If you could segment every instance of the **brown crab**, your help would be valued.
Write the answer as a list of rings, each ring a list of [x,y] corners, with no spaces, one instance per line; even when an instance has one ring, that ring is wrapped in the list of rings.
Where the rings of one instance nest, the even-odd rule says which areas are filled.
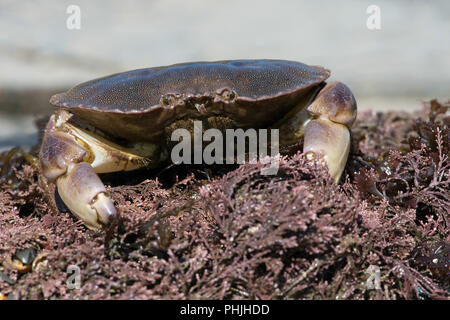
[[[207,127],[220,129],[237,128],[279,128],[280,146],[292,145],[304,138],[303,151],[309,157],[317,156],[327,164],[330,173],[338,183],[346,163],[350,145],[350,128],[356,117],[356,102],[349,88],[340,82],[324,83],[330,74],[329,70],[318,66],[309,66],[298,62],[277,60],[236,60],[228,61],[187,63],[161,67],[142,69],[116,74],[83,83],[64,93],[54,95],[50,102],[58,107],[58,111],[51,117],[46,127],[40,152],[40,164],[42,172],[49,182],[56,183],[60,197],[71,211],[90,228],[106,227],[119,214],[97,173],[133,170],[146,166],[158,166],[168,159],[171,132],[177,128],[192,127],[192,121],[200,119]]]

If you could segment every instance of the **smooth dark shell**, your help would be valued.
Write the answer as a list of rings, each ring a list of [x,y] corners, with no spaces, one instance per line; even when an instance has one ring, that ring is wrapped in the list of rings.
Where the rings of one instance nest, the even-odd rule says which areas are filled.
[[[317,66],[309,66],[298,62],[278,60],[233,60],[228,61],[186,63],[163,67],[140,69],[116,74],[82,83],[66,92],[52,96],[50,102],[79,116],[92,125],[112,135],[130,140],[156,140],[167,125],[180,118],[202,116],[194,105],[203,103],[208,115],[223,115],[232,118],[242,127],[261,127],[273,122],[284,114],[304,96],[314,90],[318,90],[318,85],[328,78],[330,73],[327,69]]]

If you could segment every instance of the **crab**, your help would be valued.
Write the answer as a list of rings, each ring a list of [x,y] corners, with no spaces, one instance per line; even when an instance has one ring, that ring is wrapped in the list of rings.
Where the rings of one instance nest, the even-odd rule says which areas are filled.
[[[118,217],[119,213],[98,174],[133,170],[144,167],[157,167],[168,161],[171,145],[170,141],[171,133],[178,128],[192,129],[192,121],[201,121],[208,127],[223,130],[230,128],[277,128],[279,132],[279,145],[286,146],[297,144],[303,139],[303,151],[308,159],[318,159],[326,165],[331,176],[338,182],[345,167],[350,147],[350,129],[356,117],[357,107],[353,94],[345,84],[338,82],[325,83],[331,71],[319,66],[310,66],[299,62],[279,60],[232,60],[227,61],[186,63],[160,67],[141,69],[115,74],[83,83],[65,92],[51,96],[50,103],[58,107],[46,125],[39,156],[41,171],[49,183],[55,183],[60,197],[72,213],[91,229],[104,229]]]

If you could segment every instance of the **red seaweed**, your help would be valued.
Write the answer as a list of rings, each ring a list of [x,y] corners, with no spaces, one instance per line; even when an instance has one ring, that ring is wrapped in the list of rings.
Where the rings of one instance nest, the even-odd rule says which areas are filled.
[[[352,151],[341,183],[336,186],[324,167],[307,161],[300,152],[281,159],[278,175],[266,176],[260,174],[264,164],[245,164],[238,167],[218,166],[172,166],[162,170],[143,170],[131,173],[101,176],[121,213],[122,220],[105,242],[105,234],[88,230],[61,205],[57,214],[49,205],[36,168],[32,166],[18,153],[0,155],[3,178],[0,183],[0,294],[11,299],[308,299],[449,299],[450,194],[449,119],[446,115],[449,105],[432,100],[419,115],[397,112],[380,113],[362,112],[352,130]],[[31,270],[24,272],[14,267],[17,253],[32,247],[36,252]],[[70,266],[77,266],[81,273],[81,287],[73,290],[66,283]]]

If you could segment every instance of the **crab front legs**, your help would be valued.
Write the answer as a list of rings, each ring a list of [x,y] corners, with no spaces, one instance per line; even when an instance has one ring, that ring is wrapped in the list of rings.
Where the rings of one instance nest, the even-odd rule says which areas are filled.
[[[106,227],[118,217],[118,212],[114,205],[97,173],[133,170],[147,165],[148,161],[146,157],[132,152],[107,140],[102,137],[73,125],[68,121],[72,115],[64,111],[60,111],[51,117],[46,127],[39,156],[41,171],[48,181],[56,184],[60,197],[73,214],[83,221],[89,229],[101,229]],[[155,145],[146,145],[145,147],[139,146],[139,150],[150,155],[156,153]]]
[[[334,177],[337,184],[345,167],[350,149],[350,132],[349,130],[356,118],[357,112],[357,105],[353,95],[349,88],[341,82],[333,82],[326,85],[319,93],[313,102],[308,106],[307,110],[312,119],[306,124],[303,151],[307,158],[311,159],[317,156],[321,157],[327,164],[330,175]]]
[[[349,88],[341,82],[332,82],[327,84],[322,88],[308,107],[298,112],[287,125],[291,129],[295,126],[294,134],[290,134],[294,139],[304,135],[304,142],[303,151],[307,158],[312,160],[317,157],[325,162],[328,168],[330,175],[338,182],[345,167],[350,149],[350,133],[349,129],[356,118],[357,112],[357,105],[353,95]],[[286,126],[280,128],[280,130],[285,130]]]
[[[83,221],[89,228],[94,229],[106,226],[118,215],[118,213],[103,184],[89,163],[89,150],[80,145],[72,135],[64,130],[60,130],[57,123],[58,115],[53,115],[48,122],[43,139],[39,157],[42,172],[49,182],[55,182],[58,188],[58,193],[63,201],[73,214]]]

